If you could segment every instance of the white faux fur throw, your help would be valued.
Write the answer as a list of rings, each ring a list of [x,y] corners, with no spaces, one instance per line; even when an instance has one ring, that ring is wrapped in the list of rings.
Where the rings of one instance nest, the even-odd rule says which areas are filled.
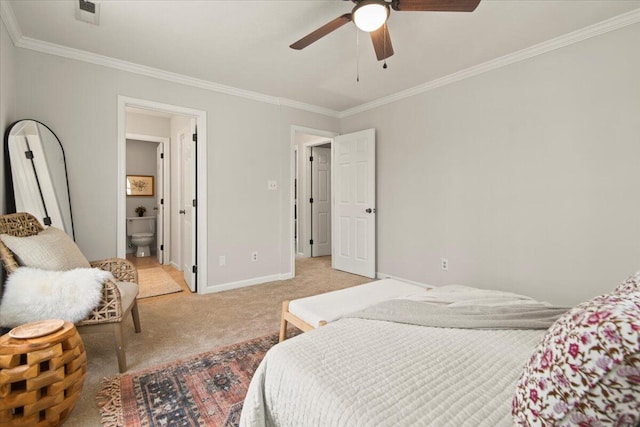
[[[27,267],[20,267],[9,276],[5,284],[4,294],[0,303],[0,326],[11,327],[30,322],[48,319],[63,319],[74,323],[86,318],[90,313],[101,301],[103,282],[109,279],[114,280],[111,273],[95,268],[80,268],[67,271],[50,271]]]

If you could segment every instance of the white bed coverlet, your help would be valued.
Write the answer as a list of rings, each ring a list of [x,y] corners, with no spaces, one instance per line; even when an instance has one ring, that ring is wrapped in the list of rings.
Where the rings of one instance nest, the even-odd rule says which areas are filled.
[[[481,330],[436,328],[365,319],[347,318],[290,339],[272,348],[267,354],[252,379],[242,410],[240,426],[456,426],[512,426],[511,403],[517,378],[545,330]]]

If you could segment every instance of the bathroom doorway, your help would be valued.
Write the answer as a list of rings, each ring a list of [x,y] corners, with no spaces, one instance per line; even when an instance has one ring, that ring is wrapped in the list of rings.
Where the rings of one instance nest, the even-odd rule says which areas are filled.
[[[206,269],[206,240],[197,236],[206,236],[206,138],[206,113],[201,111],[120,96],[118,100],[118,152],[119,180],[123,184],[118,189],[118,225],[117,250],[119,258],[134,250],[126,226],[131,215],[135,215],[135,208],[141,206],[146,215],[156,217],[155,242],[151,244],[152,256],[157,258],[161,265],[169,265],[182,272],[190,290],[194,292],[205,289]],[[126,195],[126,178],[129,174],[152,177],[154,191],[143,199]],[[190,143],[191,155],[185,162],[183,152],[187,140]],[[143,159],[135,157],[142,152],[147,153]],[[192,184],[187,187],[183,186],[186,181]],[[130,151],[137,145],[138,150]],[[188,204],[191,209],[184,208]]]
[[[134,182],[136,176],[146,177],[148,186],[152,186],[145,195],[129,194],[128,188],[126,200],[127,234],[127,254],[134,253],[140,254],[138,241],[142,239],[144,244],[150,248],[150,252],[145,256],[154,256],[160,264],[164,264],[164,245],[165,227],[170,230],[169,223],[164,221],[165,178],[170,181],[170,175],[165,170],[165,149],[169,145],[170,137],[127,133],[126,146],[126,174],[128,178],[127,183]],[[145,114],[132,109],[126,113],[128,121],[136,124]],[[161,124],[167,118],[154,117],[155,124]],[[149,233],[150,237],[131,237],[135,230],[137,235]]]

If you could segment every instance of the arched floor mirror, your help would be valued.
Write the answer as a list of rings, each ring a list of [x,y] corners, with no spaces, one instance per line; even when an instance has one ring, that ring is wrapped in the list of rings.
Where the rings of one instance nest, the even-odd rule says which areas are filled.
[[[35,120],[21,120],[12,124],[5,133],[5,160],[7,173],[6,180],[7,208],[9,212],[29,212],[41,221],[45,225],[49,225],[62,229],[75,240],[65,157],[61,142],[52,130],[42,123]]]

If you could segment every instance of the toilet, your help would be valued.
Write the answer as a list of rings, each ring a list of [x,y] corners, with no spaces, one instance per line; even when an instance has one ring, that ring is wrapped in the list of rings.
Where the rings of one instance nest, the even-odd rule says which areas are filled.
[[[145,216],[141,217],[127,217],[127,236],[131,236],[131,243],[137,247],[136,252],[136,257],[146,257],[151,255],[150,246],[154,238],[156,221],[156,216]]]

